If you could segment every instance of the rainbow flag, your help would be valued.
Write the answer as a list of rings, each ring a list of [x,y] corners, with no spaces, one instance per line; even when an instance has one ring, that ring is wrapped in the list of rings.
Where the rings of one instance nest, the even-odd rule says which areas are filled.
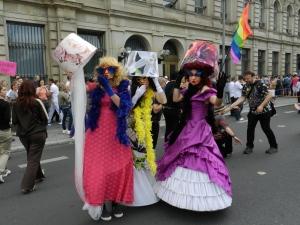
[[[239,20],[238,26],[233,36],[233,41],[232,39],[230,54],[234,64],[238,64],[241,58],[241,49],[244,45],[245,42],[248,37],[248,36],[253,35],[253,33],[250,27],[248,22],[249,14],[249,3],[247,3],[247,4],[243,10],[242,14]]]

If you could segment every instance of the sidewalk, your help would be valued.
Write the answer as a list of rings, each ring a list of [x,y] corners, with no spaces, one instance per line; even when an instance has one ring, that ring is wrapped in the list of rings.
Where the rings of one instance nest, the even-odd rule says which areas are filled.
[[[62,133],[62,129],[61,126],[56,123],[55,123],[51,125],[53,126],[48,126],[48,137],[46,141],[46,146],[64,144],[68,144],[74,143],[74,140],[67,135]],[[297,98],[281,97],[276,99],[275,103],[275,107],[280,107],[290,105],[292,105],[297,102]],[[23,146],[20,142],[18,137],[14,136],[15,141],[12,142],[11,152],[21,151],[25,150]],[[248,103],[244,105],[243,113],[245,113],[249,111]],[[164,126],[164,121],[162,121],[160,125]]]

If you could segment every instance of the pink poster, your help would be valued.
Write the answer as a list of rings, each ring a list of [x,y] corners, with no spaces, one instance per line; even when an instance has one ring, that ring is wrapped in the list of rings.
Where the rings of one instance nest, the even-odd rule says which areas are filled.
[[[5,61],[0,60],[0,72],[1,74],[10,76],[14,76],[16,75],[17,65],[15,62]]]

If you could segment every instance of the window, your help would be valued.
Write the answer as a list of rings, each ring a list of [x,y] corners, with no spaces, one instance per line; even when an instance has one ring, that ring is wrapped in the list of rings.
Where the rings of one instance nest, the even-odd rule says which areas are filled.
[[[168,8],[176,8],[178,0],[163,0],[163,5]]]
[[[204,14],[206,9],[205,1],[203,0],[195,0],[195,12],[199,14]]]
[[[279,54],[278,52],[272,52],[272,76],[277,76],[279,75],[278,70]]]
[[[36,75],[38,75],[43,79],[47,79],[45,71],[45,41],[44,26],[42,25],[31,24],[23,23],[7,22],[8,48],[9,46],[9,60],[17,63],[17,73],[23,77],[28,78],[32,78]]]
[[[274,13],[273,15],[274,23],[273,25],[274,31],[278,31],[279,29],[278,22],[279,24],[279,17],[278,19],[279,15],[279,9],[280,5],[279,5],[278,1],[275,1],[274,6]]]
[[[99,62],[99,58],[100,58],[104,55],[105,51],[104,44],[104,33],[92,31],[84,30],[78,30],[78,35],[82,38],[90,43],[96,47],[97,47],[97,50],[95,54],[91,59],[86,65],[84,68],[84,72],[86,76],[91,77],[93,76],[94,70],[96,66],[97,66]]]
[[[258,50],[258,75],[260,76],[264,76],[265,74],[265,50]]]
[[[223,13],[225,13],[225,21],[227,19],[228,11],[228,4],[227,0],[222,0],[221,3],[221,20],[223,17]]]
[[[291,53],[286,53],[285,56],[285,74],[290,74],[291,72],[291,67],[290,69],[291,61]]]
[[[250,61],[250,50],[248,49],[244,49],[246,48],[242,49],[241,54],[241,71],[243,75],[248,69],[249,71]]]
[[[287,8],[287,22],[286,33],[288,34],[292,34],[292,25],[291,27],[292,20],[291,22],[292,18],[292,8],[290,4]]]
[[[147,46],[145,42],[142,37],[141,37],[137,35],[134,35],[130,37],[126,42],[124,47],[127,48],[125,47],[129,47],[132,49],[130,50],[137,51],[147,51]]]
[[[260,10],[259,21],[259,26],[261,29],[265,28],[265,0],[260,0],[259,3]]]

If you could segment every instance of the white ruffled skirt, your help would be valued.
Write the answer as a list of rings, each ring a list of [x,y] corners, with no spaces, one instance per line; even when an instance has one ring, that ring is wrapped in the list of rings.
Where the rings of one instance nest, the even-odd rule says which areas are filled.
[[[158,197],[167,203],[171,205],[179,208],[191,210],[196,211],[214,211],[224,209],[231,206],[232,199],[222,188],[211,182],[207,174],[201,172],[179,167],[178,166],[170,177],[164,181],[157,181],[154,189]]]
[[[156,195],[154,191],[154,186],[156,182],[154,177],[153,177],[148,169],[139,169],[134,168],[134,202],[127,206],[145,206],[157,203],[159,200]]]

